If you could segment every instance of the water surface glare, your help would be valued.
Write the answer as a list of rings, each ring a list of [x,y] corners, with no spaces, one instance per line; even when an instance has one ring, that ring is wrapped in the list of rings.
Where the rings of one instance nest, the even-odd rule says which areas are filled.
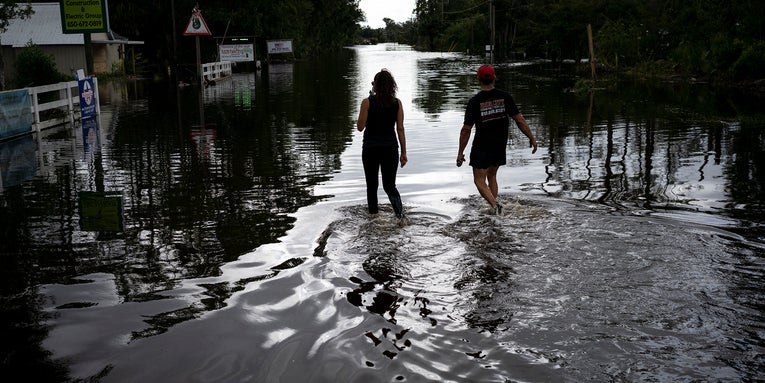
[[[149,83],[117,91],[105,104],[95,150],[79,129],[49,133],[37,141],[0,143],[5,164],[1,194],[4,332],[10,334],[3,369],[53,381],[79,379],[106,382],[412,382],[759,381],[765,369],[765,266],[763,120],[757,104],[693,87],[655,88],[623,82],[590,98],[569,92],[574,80],[538,63],[497,64],[498,86],[512,92],[541,146],[534,155],[517,129],[511,131],[507,165],[498,172],[504,216],[493,215],[476,192],[469,167],[454,166],[464,106],[477,89],[474,72],[482,62],[459,54],[415,52],[404,45],[350,47],[342,55],[322,61],[272,65],[260,73],[243,73],[204,90],[201,101],[195,88],[175,92]],[[388,68],[397,79],[405,112],[409,163],[399,171],[397,182],[411,224],[400,227],[386,202],[376,218],[366,213],[360,134],[354,129],[358,107],[379,68]],[[83,229],[78,191],[119,191],[123,202],[123,228],[118,233]],[[34,175],[8,177],[11,170],[31,161]]]

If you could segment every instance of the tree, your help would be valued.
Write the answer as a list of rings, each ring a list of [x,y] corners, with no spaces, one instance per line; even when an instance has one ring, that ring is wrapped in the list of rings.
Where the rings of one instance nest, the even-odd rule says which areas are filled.
[[[30,2],[24,3],[19,3],[15,1],[5,0],[0,0],[0,33],[5,32],[11,19],[18,18],[24,19],[30,16],[33,12]]]
[[[415,13],[417,21],[419,35],[425,39],[424,45],[427,50],[437,50],[436,40],[442,30],[443,18],[442,8],[443,0],[417,0],[416,3]]]
[[[2,38],[1,34],[6,31],[11,19],[18,18],[24,19],[30,16],[33,12],[30,3],[18,3],[14,1],[6,0],[0,0],[0,39]],[[4,60],[2,54],[2,50],[0,50],[0,90],[5,90],[5,77],[4,75],[5,71]]]
[[[184,65],[195,61],[195,40],[181,35],[189,19],[192,8],[198,3],[205,21],[214,36],[200,40],[203,60],[207,62],[217,56],[217,44],[222,41],[213,37],[250,36],[256,36],[256,49],[262,54],[265,48],[265,41],[271,39],[293,39],[296,57],[312,55],[334,50],[354,42],[360,31],[358,24],[364,17],[358,6],[358,0],[243,0],[234,2],[189,0],[109,0],[111,28],[116,32],[129,37],[145,41],[144,45],[136,48],[142,51],[145,58],[156,65],[155,71],[162,74],[176,55],[180,67],[178,71],[181,77],[194,74],[190,65]],[[174,20],[171,8],[175,10]]]

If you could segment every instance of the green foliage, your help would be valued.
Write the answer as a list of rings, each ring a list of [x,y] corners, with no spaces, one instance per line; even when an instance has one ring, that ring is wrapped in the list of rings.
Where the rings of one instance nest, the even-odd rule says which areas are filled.
[[[58,72],[53,56],[44,53],[41,48],[35,45],[30,42],[19,52],[16,61],[16,82],[19,87],[23,87],[47,85],[69,80],[69,76]]]
[[[734,79],[738,80],[749,79],[758,79],[765,78],[765,41],[761,40],[753,43],[745,47],[741,54],[731,67],[730,72]]]
[[[387,22],[384,29],[361,29],[359,25],[364,16],[358,7],[358,0],[245,0],[234,2],[200,3],[196,0],[157,1],[153,0],[109,0],[111,26],[117,33],[146,43],[140,49],[153,71],[164,74],[169,63],[175,61],[182,67],[192,67],[195,61],[194,39],[180,35],[195,4],[199,3],[213,36],[255,36],[257,56],[262,59],[265,40],[291,38],[298,58],[316,55],[362,41],[373,42],[393,41],[410,44],[424,50],[469,52],[483,56],[484,45],[490,44],[489,4],[495,8],[494,30],[496,59],[502,60],[521,52],[526,58],[544,58],[554,60],[578,60],[588,57],[586,26],[592,25],[596,60],[608,67],[619,66],[621,70],[633,67],[651,68],[650,62],[669,61],[672,69],[684,68],[695,75],[741,79],[762,76],[760,41],[765,41],[765,23],[760,22],[765,11],[765,1],[673,0],[490,0],[415,0],[415,20],[403,23]],[[216,56],[218,39],[202,38],[203,62]]]
[[[112,63],[110,73],[112,75],[119,76],[123,76],[125,73],[125,69],[124,60],[119,60],[117,61]]]
[[[579,78],[575,83],[574,87],[573,88],[574,93],[578,95],[586,94],[592,91],[593,87],[593,83],[591,79]]]
[[[30,16],[32,13],[31,7],[29,2],[24,3],[8,0],[2,0],[0,3],[0,33],[4,32],[6,29],[10,20],[14,18],[19,18],[23,19]]]
[[[730,68],[742,53],[744,47],[743,40],[731,38],[728,34],[719,32],[714,36],[710,42],[709,54],[708,55],[709,61],[712,68]]]
[[[465,18],[455,23],[451,23],[444,33],[436,40],[437,45],[446,51],[475,52],[484,52],[485,41],[481,38],[477,38],[476,33],[482,35],[487,18],[483,15],[475,15],[469,18]],[[470,33],[465,33],[467,31]]]
[[[364,18],[356,0],[287,0],[273,1],[255,0],[204,2],[189,0],[158,1],[153,0],[109,0],[110,25],[114,31],[133,40],[141,40],[145,43],[135,48],[145,60],[140,66],[161,76],[166,76],[167,68],[177,64],[179,77],[192,76],[196,58],[195,38],[181,35],[188,22],[193,8],[198,4],[212,37],[200,36],[202,62],[214,61],[217,57],[217,48],[221,37],[254,37],[257,58],[265,59],[266,40],[277,39],[292,39],[296,57],[300,58],[336,50],[356,42],[360,31],[359,22]],[[132,73],[128,64],[125,71]],[[140,73],[144,68],[135,68]]]
[[[609,20],[600,28],[594,38],[597,43],[595,47],[600,61],[606,65],[618,67],[620,65],[633,66],[640,60],[639,29],[633,26],[628,25],[622,20],[613,21]]]
[[[688,71],[692,73],[708,73],[712,70],[704,47],[695,44],[683,42],[678,46],[669,54],[669,58],[673,61],[680,64]]]
[[[417,0],[416,5],[415,12],[417,20],[418,35],[419,37],[416,45],[421,47],[426,50],[439,50],[436,41],[438,37],[443,29],[444,22],[443,13],[441,10],[444,5],[442,1],[424,0]]]

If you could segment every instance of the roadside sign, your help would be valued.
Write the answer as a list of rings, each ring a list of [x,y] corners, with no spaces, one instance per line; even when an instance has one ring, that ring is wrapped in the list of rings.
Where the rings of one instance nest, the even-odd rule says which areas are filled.
[[[89,0],[87,1],[61,1],[60,6],[62,26],[62,32],[65,34],[88,33],[107,32],[108,24],[106,4],[106,0]]]
[[[78,78],[79,102],[81,118],[85,118],[97,115],[97,107],[98,101],[96,95],[95,83],[92,77]]]
[[[253,43],[247,44],[223,44],[219,46],[219,61],[240,62],[250,62],[255,60],[255,52]]]
[[[267,50],[268,54],[276,54],[293,53],[293,43],[291,39],[283,39],[279,40],[267,40]]]
[[[202,19],[201,10],[195,8],[193,11],[189,21],[183,33],[184,36],[206,36],[211,35],[211,33],[203,18]]]
[[[123,221],[122,214],[123,210],[122,195],[118,192],[93,192],[81,191],[79,194],[79,203],[80,225],[81,230],[86,231],[111,232],[119,232],[123,230]]]

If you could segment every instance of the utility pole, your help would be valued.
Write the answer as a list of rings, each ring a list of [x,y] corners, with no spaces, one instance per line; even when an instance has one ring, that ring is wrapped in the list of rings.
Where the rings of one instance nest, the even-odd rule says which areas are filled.
[[[489,0],[489,9],[490,35],[490,64],[494,64],[495,40],[495,8],[493,4],[493,0]]]
[[[93,52],[91,34],[88,32],[84,32],[83,35],[85,51],[86,65],[86,76],[94,75],[94,69]]]
[[[591,80],[593,85],[597,78],[596,76],[595,57],[594,52],[593,37],[591,24],[587,24],[587,28],[588,42],[590,56],[591,76]]]
[[[176,87],[178,83],[177,68],[177,53],[176,30],[175,0],[171,0],[170,3],[171,7],[172,29],[173,33],[172,34],[173,38],[172,45],[172,57],[170,67],[169,79]],[[134,68],[135,71],[135,65]]]

